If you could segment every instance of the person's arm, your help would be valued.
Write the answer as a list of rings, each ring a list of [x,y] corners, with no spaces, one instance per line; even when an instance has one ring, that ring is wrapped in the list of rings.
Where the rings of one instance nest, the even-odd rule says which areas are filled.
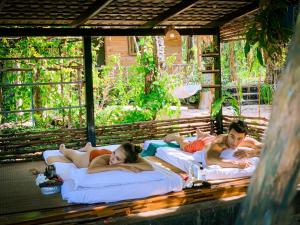
[[[98,166],[96,167],[89,167],[87,171],[89,173],[94,173],[108,171],[113,171],[117,170],[134,172],[140,172],[141,170],[137,168],[128,166],[124,166],[123,164],[117,164],[115,165]]]
[[[245,147],[253,149],[251,150],[245,150],[241,149],[237,150],[234,154],[235,157],[242,158],[249,158],[253,157],[260,156],[262,147],[262,143],[258,141],[253,138],[249,137],[246,137],[244,141],[238,146],[241,147]]]
[[[102,156],[98,157],[97,157],[93,160],[88,168],[88,173],[93,173],[107,171],[118,170],[134,172],[149,171],[153,170],[153,168],[151,164],[150,164],[145,160],[141,158],[140,157],[136,163],[124,163],[112,165],[108,165],[109,158],[106,159],[106,157]],[[107,163],[105,163],[105,160],[107,160]],[[95,159],[100,158],[97,160]]]
[[[206,160],[208,165],[218,165],[225,168],[240,168],[242,169],[250,166],[251,164],[247,161],[242,161],[228,160],[220,158],[221,152],[227,148],[226,143],[225,145],[226,137],[224,136],[222,137],[218,137],[216,141],[212,143],[208,149],[207,153],[207,157]]]

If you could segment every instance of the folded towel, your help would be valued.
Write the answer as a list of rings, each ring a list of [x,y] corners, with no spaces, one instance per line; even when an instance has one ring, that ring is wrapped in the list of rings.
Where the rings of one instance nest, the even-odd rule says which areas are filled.
[[[139,154],[143,157],[148,156],[153,156],[155,155],[158,148],[163,147],[180,148],[180,145],[175,143],[169,143],[166,142],[162,143],[150,143],[147,149],[146,149]]]

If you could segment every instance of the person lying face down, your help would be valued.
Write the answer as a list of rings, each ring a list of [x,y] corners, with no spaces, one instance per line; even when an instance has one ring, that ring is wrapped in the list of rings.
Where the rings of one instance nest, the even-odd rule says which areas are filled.
[[[130,143],[126,143],[121,145],[113,152],[105,149],[99,149],[92,147],[91,143],[87,143],[84,147],[76,151],[72,149],[67,149],[64,144],[60,145],[59,149],[63,156],[51,156],[47,158],[47,163],[50,164],[57,162],[73,163],[79,168],[88,168],[88,173],[93,173],[112,170],[126,170],[128,171],[137,172],[149,170],[153,170],[153,167],[147,161],[143,159],[138,155],[141,150],[139,146],[136,146]]]
[[[259,156],[262,146],[262,144],[253,138],[249,137],[246,137],[248,130],[247,124],[244,121],[238,120],[233,122],[229,125],[228,134],[222,134],[217,136],[213,136],[208,134],[203,133],[197,129],[197,140],[190,142],[185,141],[181,136],[175,135],[167,135],[164,139],[166,142],[175,141],[179,144],[182,150],[188,152],[192,153],[196,153],[197,157],[197,161],[201,161],[205,165],[219,165],[223,167],[230,167],[245,168],[251,165],[247,159],[252,157]],[[246,160],[227,160],[220,157],[223,151],[227,150],[229,149],[234,152],[233,156],[239,159],[243,158]],[[252,150],[239,149],[239,147],[246,147]]]

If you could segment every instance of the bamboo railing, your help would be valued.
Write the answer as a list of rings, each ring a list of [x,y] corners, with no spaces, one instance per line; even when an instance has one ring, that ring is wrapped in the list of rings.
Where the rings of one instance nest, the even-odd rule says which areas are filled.
[[[74,147],[83,146],[87,141],[87,134],[85,128],[81,128],[79,129],[61,129],[42,131],[18,132],[12,132],[8,133],[0,134],[0,163],[11,162],[28,161],[41,159],[41,155],[44,150],[53,149],[58,149],[59,144],[64,143],[69,147]]]
[[[210,116],[203,116],[199,117],[175,119],[155,121],[140,122],[129,124],[124,124],[104,126],[100,126],[95,128],[97,146],[113,144],[118,144],[130,141],[130,142],[138,144],[142,143],[146,140],[153,139],[160,139],[171,133],[178,133],[182,135],[191,135],[195,133],[196,128],[200,128],[200,130],[214,134],[216,131],[214,123],[211,121]],[[62,142],[69,148],[73,148],[75,149],[84,146],[87,141],[87,132],[85,128],[78,129],[62,129],[42,131],[0,133],[0,163],[39,160],[44,150],[57,149]],[[244,117],[244,120],[248,123],[250,135],[260,140],[263,138],[268,122],[268,120],[264,118],[250,117]],[[230,122],[237,118],[233,116],[223,116],[224,133]]]
[[[208,132],[215,133],[215,127],[211,127],[211,121],[209,116],[203,116],[201,117],[188,118],[180,119],[176,119],[155,121],[151,121],[117,125],[103,126],[96,128],[96,141],[97,145],[102,145],[116,143],[114,144],[122,143],[128,141],[135,143],[142,143],[146,140],[153,139],[160,139],[170,133],[179,133],[182,135],[187,135],[195,133],[196,128],[199,128],[204,131]]]
[[[260,141],[264,138],[265,132],[267,128],[268,124],[268,119],[261,117],[242,117],[243,120],[247,123],[249,132],[249,135],[255,138]],[[226,116],[228,115],[222,117],[223,121],[224,133],[226,133],[230,123],[235,120],[239,118],[240,117],[232,116]]]

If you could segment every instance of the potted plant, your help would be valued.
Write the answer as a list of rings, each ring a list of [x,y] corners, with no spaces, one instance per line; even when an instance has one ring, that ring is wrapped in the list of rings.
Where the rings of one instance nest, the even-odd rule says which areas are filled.
[[[63,183],[63,179],[58,176],[59,175],[54,174],[53,170],[49,170],[48,167],[52,166],[51,165],[47,167],[45,173],[39,173],[37,176],[35,181],[37,186],[39,186],[42,193],[46,195],[60,192],[61,188],[61,186]]]

